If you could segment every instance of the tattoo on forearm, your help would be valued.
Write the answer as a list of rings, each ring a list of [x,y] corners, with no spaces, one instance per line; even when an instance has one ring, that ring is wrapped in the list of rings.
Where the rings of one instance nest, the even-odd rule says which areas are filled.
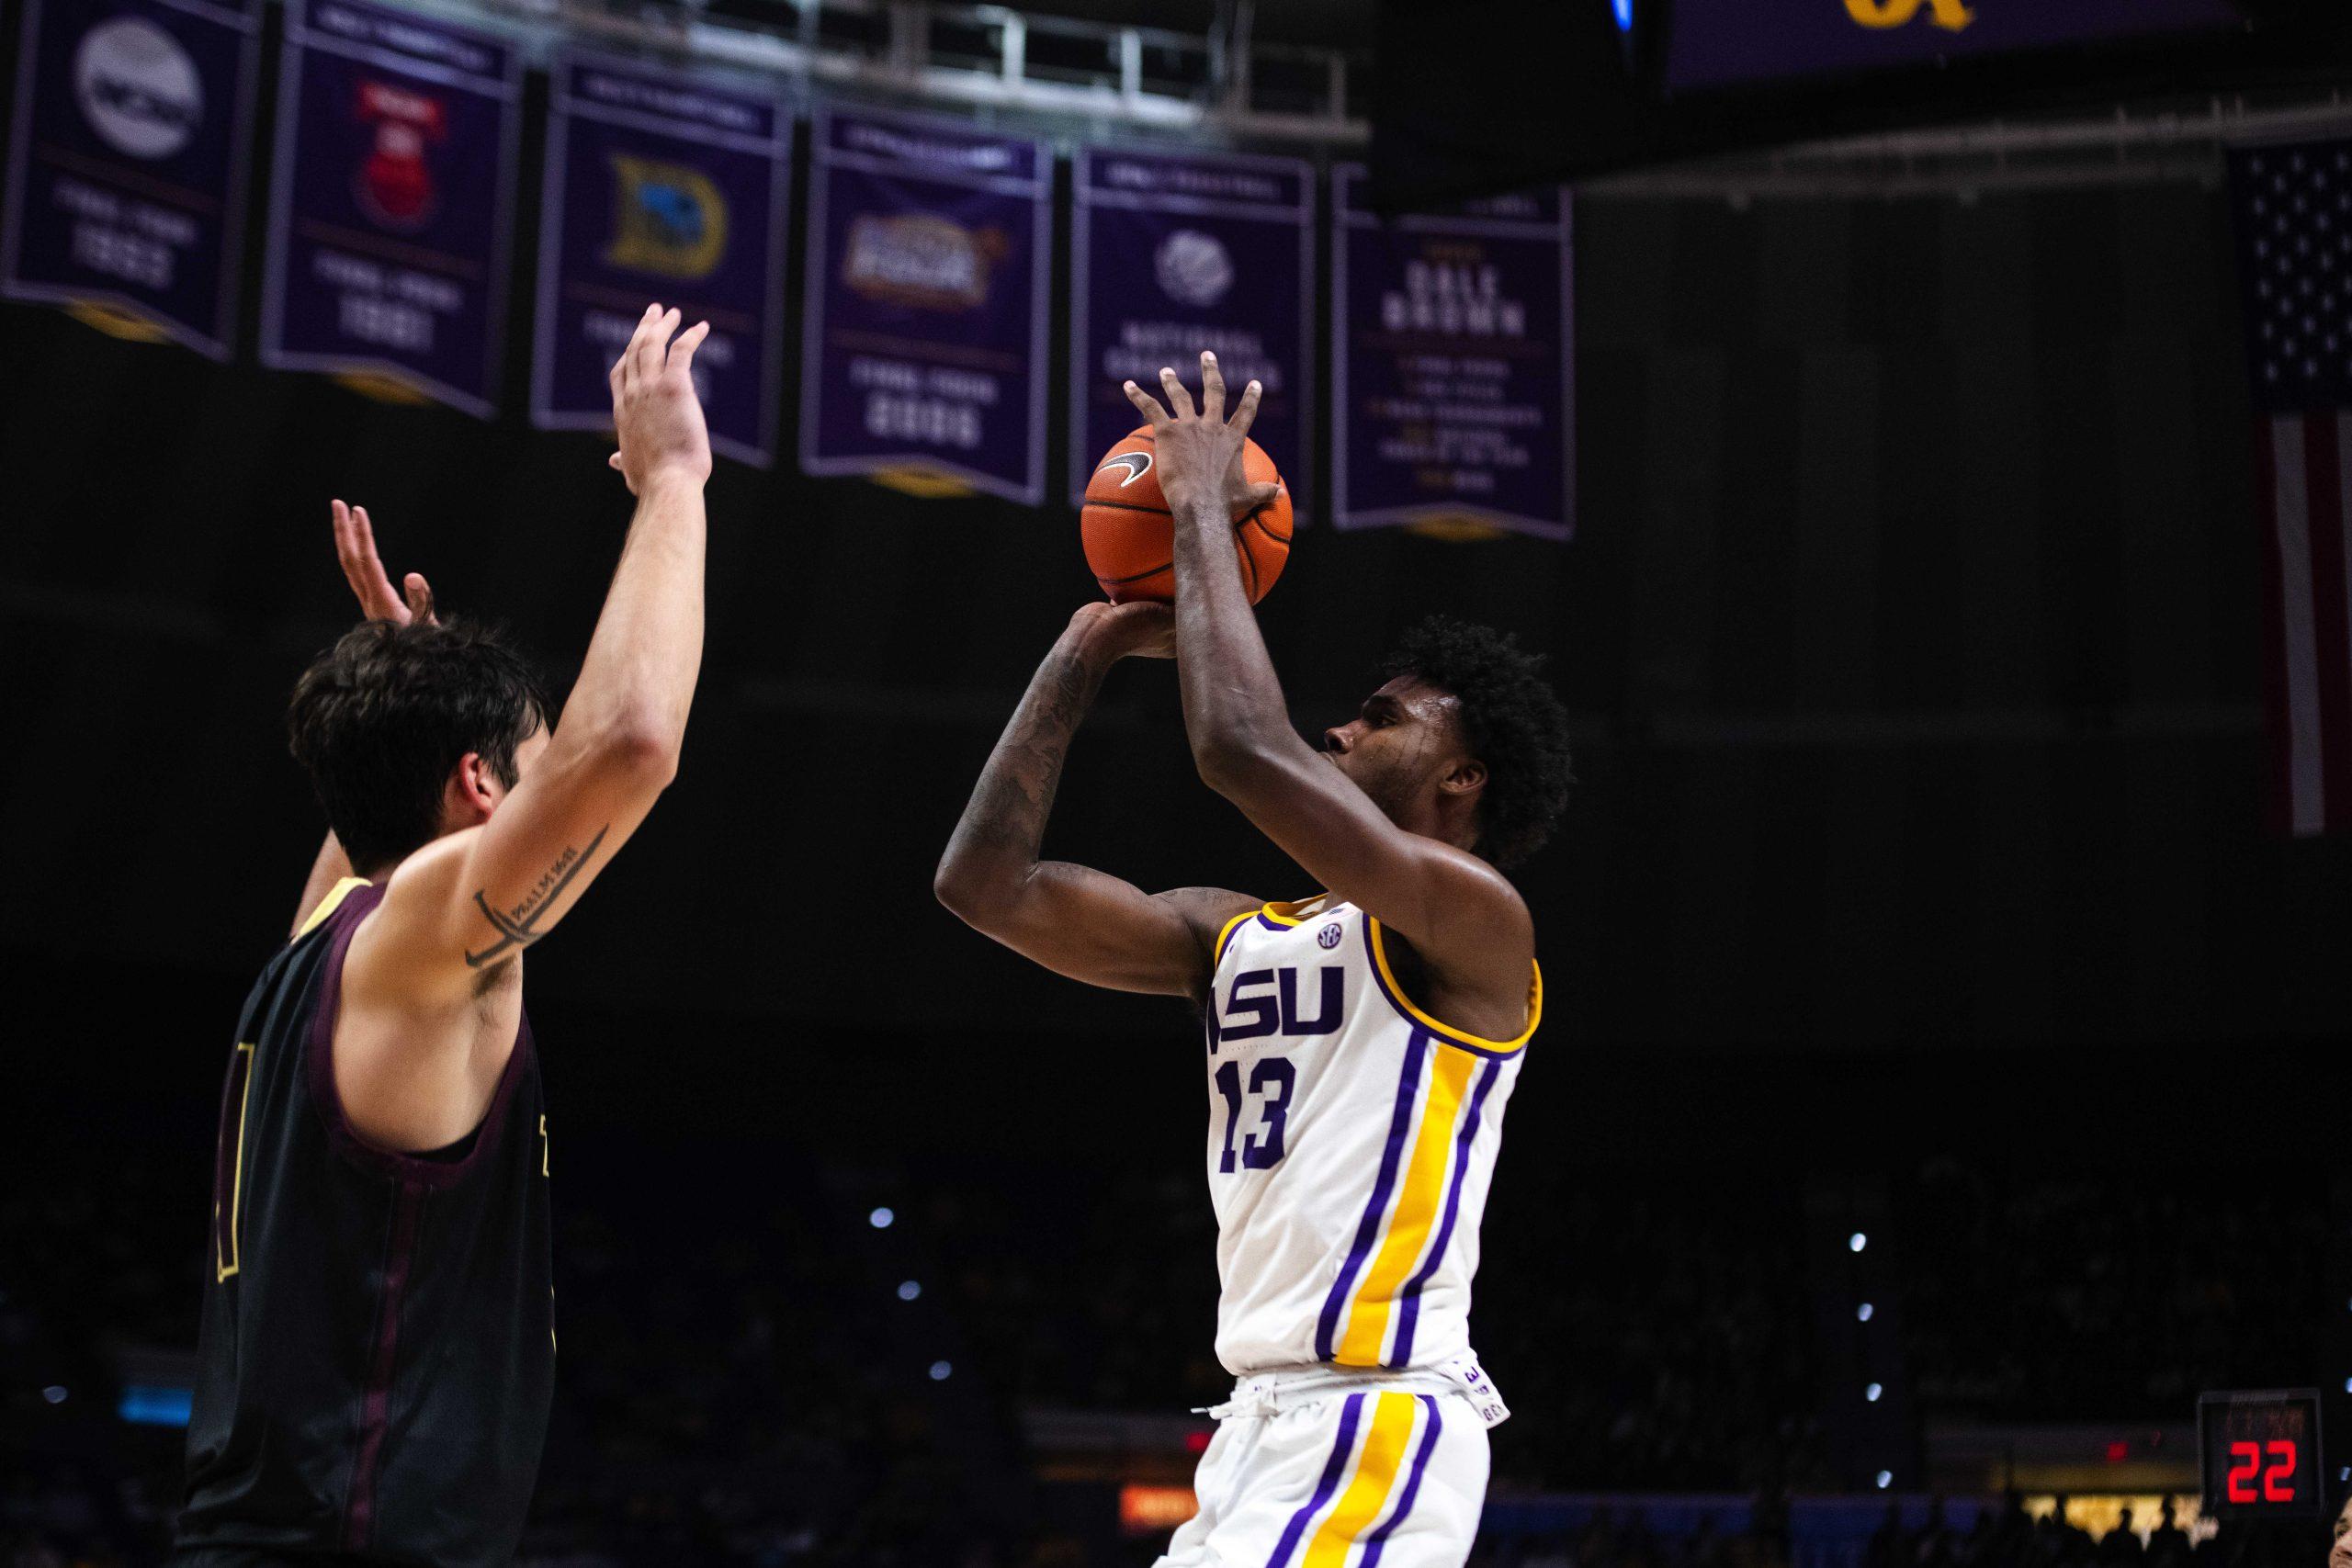
[[[1064,655],[1041,670],[1022,706],[989,760],[956,836],[962,845],[1023,852],[1034,858],[1042,840],[1069,745],[1091,704],[1094,678],[1080,659]]]
[[[537,924],[565,889],[592,859],[609,829],[608,823],[582,848],[568,846],[523,898],[504,910],[489,904],[485,889],[477,890],[473,899],[484,919],[499,932],[499,940],[482,951],[465,953],[467,965],[478,968],[538,939]]]

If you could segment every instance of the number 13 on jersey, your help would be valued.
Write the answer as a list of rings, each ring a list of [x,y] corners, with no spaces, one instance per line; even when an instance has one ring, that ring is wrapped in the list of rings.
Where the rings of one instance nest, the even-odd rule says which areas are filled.
[[[1223,1101],[1224,1131],[1219,1172],[1227,1175],[1237,1170],[1237,1136],[1239,1133],[1238,1168],[1251,1170],[1269,1169],[1283,1158],[1286,1118],[1295,1083],[1295,1069],[1286,1057],[1263,1055],[1250,1065],[1245,1087],[1242,1064],[1228,1060],[1218,1067],[1212,1081]],[[1255,1114],[1251,1131],[1240,1133],[1245,1115]]]

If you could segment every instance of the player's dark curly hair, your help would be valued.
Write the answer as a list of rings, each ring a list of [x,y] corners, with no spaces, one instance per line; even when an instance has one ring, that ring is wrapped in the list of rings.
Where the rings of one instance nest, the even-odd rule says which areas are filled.
[[[1510,634],[1442,615],[1431,615],[1408,632],[1383,664],[1384,678],[1414,677],[1453,694],[1473,753],[1487,765],[1489,776],[1481,800],[1476,853],[1502,870],[1521,863],[1544,845],[1566,807],[1573,780],[1566,709],[1542,671],[1543,657],[1524,651]]]
[[[553,709],[546,688],[534,667],[494,629],[461,620],[397,626],[386,621],[364,621],[319,655],[298,681],[287,715],[290,750],[310,775],[328,820],[356,870],[369,875],[429,842],[437,830],[446,782],[468,752],[479,753],[494,775],[510,789],[517,780],[516,753],[523,740],[550,719]]]

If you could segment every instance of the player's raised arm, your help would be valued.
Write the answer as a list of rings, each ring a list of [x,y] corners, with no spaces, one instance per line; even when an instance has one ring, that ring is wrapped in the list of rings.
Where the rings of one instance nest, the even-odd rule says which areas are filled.
[[[1517,1033],[1534,940],[1526,907],[1503,874],[1464,847],[1430,832],[1409,830],[1295,732],[1240,577],[1231,541],[1233,518],[1267,498],[1241,479],[1241,448],[1261,392],[1251,381],[1227,420],[1225,386],[1213,354],[1203,354],[1200,408],[1172,369],[1161,372],[1165,405],[1130,381],[1125,390],[1152,424],[1160,482],[1174,521],[1176,640],[1187,732],[1200,775],[1331,892],[1367,909],[1409,942],[1452,998],[1495,998],[1492,1018],[1464,1017],[1466,1027],[1485,1021],[1498,1038]],[[1438,791],[1474,799],[1485,782],[1485,763],[1465,756],[1438,784]]]
[[[473,988],[481,975],[552,931],[635,829],[674,775],[703,648],[705,519],[703,489],[711,463],[706,426],[689,371],[707,324],[679,332],[679,312],[650,308],[610,376],[619,447],[613,459],[639,502],[581,672],[545,749],[481,826],[440,838],[402,863],[390,879],[382,907],[355,940],[346,983],[376,996],[410,991],[420,1003]],[[460,770],[459,790],[486,787]]]
[[[1222,889],[1189,888],[1151,895],[1119,878],[1077,864],[1039,860],[1042,840],[1069,744],[1111,664],[1126,656],[1166,657],[1172,627],[1165,605],[1138,603],[1082,606],[1040,667],[992,753],[937,869],[933,886],[943,904],[975,929],[1054,971],[1106,988],[1199,998],[1213,969],[1216,933],[1235,914],[1258,906],[1258,900]]]

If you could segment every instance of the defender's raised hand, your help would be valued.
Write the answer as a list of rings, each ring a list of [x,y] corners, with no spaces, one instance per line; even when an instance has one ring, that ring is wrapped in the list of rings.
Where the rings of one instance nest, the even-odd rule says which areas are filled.
[[[1244,390],[1228,421],[1226,416],[1226,386],[1214,353],[1204,351],[1200,357],[1204,397],[1196,412],[1190,392],[1173,368],[1162,368],[1160,381],[1167,406],[1130,379],[1122,389],[1152,426],[1159,481],[1172,514],[1195,502],[1220,505],[1229,519],[1271,502],[1281,487],[1275,481],[1253,485],[1244,479],[1242,458],[1246,438],[1261,402],[1262,385],[1253,378]]]
[[[395,592],[377,549],[368,515],[365,507],[348,506],[339,499],[330,502],[338,561],[366,618],[404,626],[420,620],[429,625],[435,622],[432,592],[424,575],[413,572],[404,575],[405,596]]]
[[[694,354],[710,332],[707,321],[679,333],[681,312],[650,305],[609,376],[619,448],[607,461],[624,475],[632,494],[641,494],[655,477],[684,478],[698,485],[708,479],[712,461],[705,417],[690,374]]]

